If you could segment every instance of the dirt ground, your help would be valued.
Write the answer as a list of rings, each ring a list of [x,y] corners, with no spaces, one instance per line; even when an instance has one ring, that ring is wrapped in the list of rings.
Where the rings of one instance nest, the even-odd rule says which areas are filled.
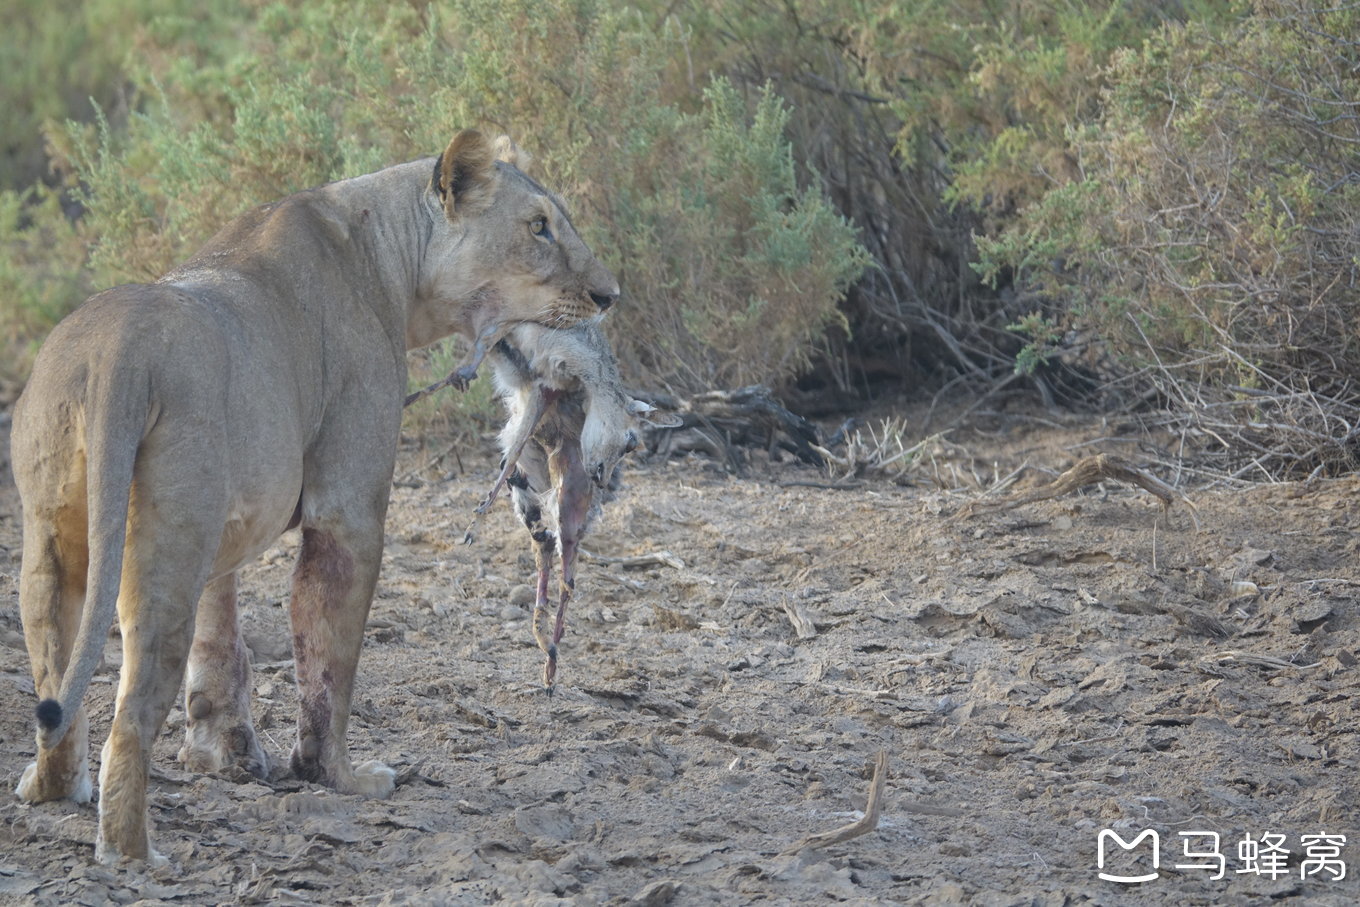
[[[1360,902],[1356,769],[1360,578],[1355,479],[1190,492],[1199,517],[1117,482],[1012,510],[966,515],[964,505],[1018,469],[1017,489],[1032,488],[1096,449],[1138,453],[1109,439],[1112,426],[1021,414],[978,416],[928,452],[906,487],[872,477],[837,489],[813,469],[754,458],[743,478],[702,457],[631,463],[623,490],[590,534],[554,696],[543,695],[529,621],[530,547],[501,503],[468,548],[459,540],[496,464],[489,444],[425,468],[442,447],[405,446],[389,515],[387,552],[365,644],[349,742],[356,759],[380,758],[400,771],[399,789],[387,802],[338,795],[275,772],[269,782],[183,773],[175,761],[185,715],[173,711],[153,764],[152,819],[169,868],[103,867],[93,863],[94,807],[0,799],[0,904],[747,904],[1248,904],[1275,900],[1338,905]],[[288,535],[243,576],[247,638],[254,655],[256,721],[272,758],[286,766],[296,708],[284,605],[297,538]],[[33,690],[18,617],[19,517],[3,438],[0,496],[0,778],[10,791],[33,754]],[[864,808],[876,753],[887,752],[888,776],[878,828],[832,847],[786,853],[802,837],[854,821]],[[1145,828],[1159,834],[1157,878],[1135,885],[1098,878],[1150,872],[1150,841],[1136,863],[1107,837],[1104,870],[1098,866],[1102,830],[1131,841]],[[96,766],[120,659],[115,638],[90,694]],[[669,563],[629,569],[607,559],[663,552]],[[816,625],[800,638],[791,611]]]

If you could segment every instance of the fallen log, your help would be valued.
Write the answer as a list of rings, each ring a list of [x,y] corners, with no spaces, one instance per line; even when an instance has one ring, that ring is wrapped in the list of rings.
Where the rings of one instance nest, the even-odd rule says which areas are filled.
[[[762,447],[773,453],[783,451],[810,465],[821,467],[826,463],[818,450],[820,435],[816,426],[787,409],[774,398],[769,388],[758,384],[738,389],[709,391],[684,400],[657,394],[633,393],[635,397],[664,410],[674,410],[679,423],[672,427],[647,427],[646,432],[648,448],[664,456],[691,451],[700,451],[728,462],[739,472],[744,460],[739,448]]]

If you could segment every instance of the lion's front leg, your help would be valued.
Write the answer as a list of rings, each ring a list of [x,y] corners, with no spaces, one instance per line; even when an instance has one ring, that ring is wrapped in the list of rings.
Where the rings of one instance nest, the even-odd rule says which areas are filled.
[[[301,552],[293,580],[291,617],[300,707],[297,739],[290,758],[292,771],[301,779],[330,785],[339,791],[375,797],[389,797],[395,788],[395,771],[380,763],[371,761],[353,768],[347,748],[346,736],[353,685],[367,617],[381,559],[382,527],[380,518],[368,527],[304,528]]]
[[[191,771],[213,772],[233,763],[261,779],[268,775],[270,761],[258,741],[250,712],[251,669],[247,653],[240,635],[237,613],[237,576],[233,572],[207,585],[199,602],[185,686],[186,734],[178,759]]]

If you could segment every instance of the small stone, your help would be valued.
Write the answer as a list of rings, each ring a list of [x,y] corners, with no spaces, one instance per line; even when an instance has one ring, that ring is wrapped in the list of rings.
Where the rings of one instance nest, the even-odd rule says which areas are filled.
[[[664,907],[672,901],[681,888],[680,883],[669,880],[661,880],[649,884],[632,897],[627,903],[644,907]]]

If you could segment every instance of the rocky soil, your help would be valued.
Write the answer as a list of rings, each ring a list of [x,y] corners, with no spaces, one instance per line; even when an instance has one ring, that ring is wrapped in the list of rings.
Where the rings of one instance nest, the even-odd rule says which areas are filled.
[[[964,510],[1009,475],[1028,490],[1098,448],[1138,454],[1107,439],[1112,429],[1011,413],[977,416],[926,451],[904,486],[871,477],[835,486],[825,474],[756,456],[742,478],[701,457],[636,463],[589,538],[553,698],[538,688],[541,660],[529,628],[530,547],[504,503],[484,520],[473,547],[459,541],[496,465],[490,448],[461,450],[462,473],[426,467],[442,446],[405,448],[388,520],[388,549],[365,643],[349,743],[356,759],[381,758],[401,772],[398,790],[387,802],[341,796],[277,773],[269,781],[185,774],[175,762],[185,715],[172,712],[153,766],[152,814],[166,869],[93,863],[94,807],[0,799],[0,904],[825,904],[1246,904],[1278,900],[1337,905],[1360,902],[1356,769],[1360,638],[1357,479],[1239,488],[1187,488],[1198,514],[1117,482],[1004,511]],[[271,757],[286,766],[296,708],[284,604],[297,538],[287,535],[243,576],[247,637],[255,659],[256,719]],[[33,754],[33,689],[18,616],[19,525],[17,497],[0,453],[0,777],[10,791]],[[1146,828],[1160,835],[1158,878],[1136,885],[1100,880],[1098,838],[1106,828],[1129,840]],[[791,850],[802,838],[858,819],[879,751],[889,767],[877,828],[831,847]],[[115,637],[89,697],[96,750],[107,729],[120,655]],[[1107,875],[1150,872],[1146,840],[1137,867],[1116,847],[1107,847]],[[624,567],[611,559],[663,553],[651,566]]]

